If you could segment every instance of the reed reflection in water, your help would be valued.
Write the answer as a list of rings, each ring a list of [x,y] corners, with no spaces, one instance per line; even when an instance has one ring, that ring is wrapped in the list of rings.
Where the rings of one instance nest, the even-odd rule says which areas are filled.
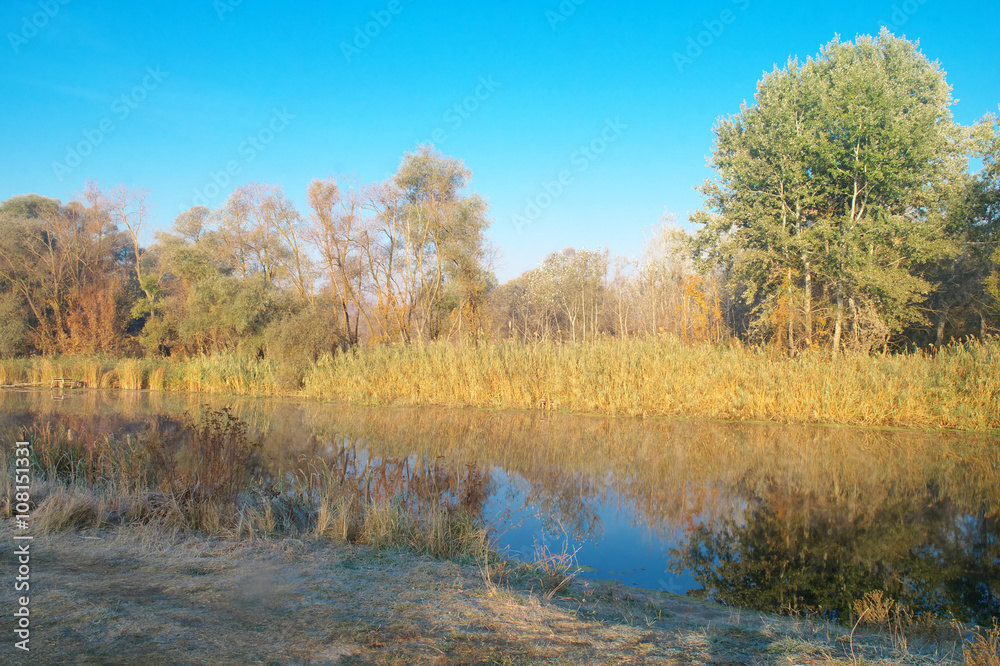
[[[1000,555],[997,520],[1000,503],[1000,450],[996,436],[786,425],[629,419],[518,412],[416,408],[371,408],[274,399],[220,400],[173,394],[86,392],[56,402],[39,395],[2,395],[5,421],[58,421],[79,431],[106,431],[197,408],[200,404],[225,405],[265,436],[266,463],[273,474],[306,480],[318,473],[338,474],[361,491],[383,493],[418,510],[432,501],[448,507],[463,506],[496,526],[500,545],[522,554],[541,542],[554,550],[579,548],[578,560],[595,569],[586,576],[681,592],[698,586],[724,602],[763,609],[804,608],[845,616],[852,602],[872,590],[884,590],[915,610],[982,618],[998,614]]]

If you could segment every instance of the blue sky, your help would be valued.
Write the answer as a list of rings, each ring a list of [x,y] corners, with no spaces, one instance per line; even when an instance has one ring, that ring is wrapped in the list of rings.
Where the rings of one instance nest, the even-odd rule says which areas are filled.
[[[718,0],[706,3],[562,1],[438,2],[411,0],[285,4],[252,0],[135,3],[38,0],[6,2],[0,12],[0,100],[4,132],[0,151],[0,199],[31,192],[70,201],[90,178],[107,188],[120,184],[150,189],[157,230],[169,228],[177,214],[197,202],[218,207],[235,185],[254,181],[280,185],[306,216],[305,191],[311,179],[349,174],[369,183],[392,175],[405,152],[432,140],[444,154],[463,159],[474,175],[473,188],[490,200],[493,220],[490,235],[502,254],[496,272],[503,281],[537,265],[548,253],[570,246],[640,254],[645,231],[668,209],[682,222],[702,204],[693,188],[713,174],[706,168],[715,120],[751,99],[760,76],[793,55],[808,57],[833,38],[877,33],[881,25],[920,43],[922,52],[941,63],[958,102],[953,110],[959,123],[972,123],[1000,103],[1000,8],[996,2],[891,1],[819,3]]]

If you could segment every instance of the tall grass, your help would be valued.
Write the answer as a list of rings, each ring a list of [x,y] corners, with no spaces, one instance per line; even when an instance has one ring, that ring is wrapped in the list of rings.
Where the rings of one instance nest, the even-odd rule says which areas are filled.
[[[879,356],[842,355],[834,358],[819,350],[794,357],[774,357],[765,349],[736,346],[684,345],[673,339],[605,340],[584,345],[506,344],[475,348],[436,344],[423,347],[379,346],[323,358],[305,380],[305,394],[365,403],[437,404],[526,409],[538,408],[625,415],[663,415],[685,417],[953,428],[979,430],[1000,428],[1000,340],[952,345],[936,354],[921,353]]]
[[[301,391],[283,380],[276,361],[235,355],[202,356],[176,360],[32,359],[0,362],[0,378],[9,383],[20,381],[46,382],[59,375],[83,380],[89,385],[241,395],[301,395],[369,404],[433,405],[558,410],[587,413],[789,422],[991,430],[1000,428],[1000,338],[955,344],[936,352],[876,356],[806,352],[794,357],[776,355],[766,349],[739,346],[686,345],[674,338],[606,339],[582,345],[504,343],[474,347],[437,343],[421,346],[378,345],[325,356],[305,372]]]

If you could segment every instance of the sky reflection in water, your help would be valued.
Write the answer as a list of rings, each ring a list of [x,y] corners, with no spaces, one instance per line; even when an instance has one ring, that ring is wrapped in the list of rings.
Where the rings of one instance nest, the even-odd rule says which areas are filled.
[[[497,528],[499,546],[526,560],[543,544],[552,553],[575,552],[585,577],[680,593],[702,588],[726,603],[772,610],[795,606],[844,616],[854,601],[873,589],[885,590],[918,612],[930,611],[983,619],[1000,613],[1000,528],[1000,447],[997,437],[809,426],[612,418],[539,413],[395,407],[376,408],[269,399],[218,399],[205,396],[91,391],[54,402],[48,394],[1,394],[3,426],[35,420],[59,422],[80,432],[104,433],[160,415],[179,415],[200,405],[231,406],[236,414],[265,434],[265,450],[271,468],[282,473],[303,468],[313,457],[341,460],[358,474],[383,474],[391,468],[395,485],[383,483],[386,493],[408,492],[407,484],[420,483],[419,493],[440,493],[447,501],[462,502]]]

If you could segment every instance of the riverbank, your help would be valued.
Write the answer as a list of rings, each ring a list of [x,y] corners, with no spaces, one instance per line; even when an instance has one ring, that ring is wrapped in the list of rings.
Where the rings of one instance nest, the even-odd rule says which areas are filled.
[[[401,404],[549,410],[616,415],[951,429],[985,431],[1000,429],[1000,339],[951,345],[935,353],[833,357],[820,350],[789,357],[761,348],[683,344],[672,338],[604,340],[586,344],[490,344],[474,347],[437,343],[422,346],[378,345],[320,358],[315,364],[295,365],[254,357],[226,355],[180,359],[120,359],[87,357],[31,358],[0,361],[0,384],[39,383],[48,386],[55,378],[71,378],[93,388],[172,390],[238,395],[284,395],[346,401],[370,405]]]
[[[36,536],[32,543],[31,652],[20,659],[25,663],[270,663],[441,664],[464,663],[517,664],[523,663],[804,664],[837,663],[896,664],[963,663],[963,648],[953,641],[927,642],[893,636],[890,630],[862,626],[858,629],[734,609],[673,595],[611,585],[571,583],[555,591],[530,576],[512,574],[488,580],[481,567],[391,549],[381,550],[312,538],[241,541],[208,537],[148,525],[58,532]],[[13,523],[8,518],[0,528],[0,552],[5,560],[13,558]],[[20,663],[10,640],[2,646],[5,663]]]

